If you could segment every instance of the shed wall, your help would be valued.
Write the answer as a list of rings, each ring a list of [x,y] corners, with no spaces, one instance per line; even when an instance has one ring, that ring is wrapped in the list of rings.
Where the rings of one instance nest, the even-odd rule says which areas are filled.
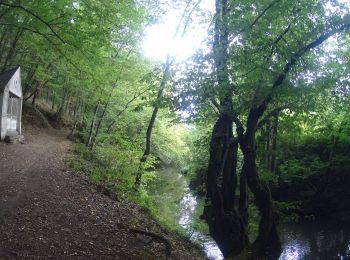
[[[7,85],[4,89],[4,91],[1,96],[2,96],[1,101],[2,99],[1,114],[1,131],[0,136],[2,141],[4,139],[7,131],[6,127],[7,123],[7,110],[9,94],[8,90],[8,86]]]
[[[20,75],[20,69],[18,69],[8,83],[9,91],[11,92],[20,98],[22,98],[21,80]]]
[[[17,125],[16,129],[19,134],[21,134],[21,129],[22,101],[23,97],[21,85],[20,68],[17,69],[17,70],[4,88],[2,93],[0,93],[0,117],[1,115],[0,122],[0,138],[2,141],[5,137],[7,133],[7,127],[8,129],[7,123],[11,123],[11,118],[13,117],[8,117],[7,113],[8,111],[9,92],[13,93],[13,94],[19,98],[19,105],[18,109],[20,109],[17,114]]]

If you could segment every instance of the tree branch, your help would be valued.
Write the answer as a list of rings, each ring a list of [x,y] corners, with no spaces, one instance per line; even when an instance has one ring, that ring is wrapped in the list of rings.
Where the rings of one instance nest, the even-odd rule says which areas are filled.
[[[53,29],[51,25],[39,16],[30,10],[25,7],[21,5],[17,5],[1,2],[0,1],[0,5],[4,5],[8,7],[20,9],[31,15],[47,26],[54,35],[64,44],[66,44],[66,43]]]
[[[320,45],[332,36],[350,28],[350,24],[347,23],[342,25],[335,29],[327,32],[323,34],[308,44],[301,48],[296,52],[293,54],[289,61],[284,67],[283,71],[279,75],[274,82],[272,86],[272,90],[270,92],[261,103],[258,107],[254,109],[257,113],[256,115],[259,117],[264,113],[266,109],[268,104],[272,99],[272,93],[273,93],[275,89],[282,85],[287,75],[299,59],[308,52],[313,49]]]
[[[283,110],[288,108],[288,106],[281,106],[283,107],[278,107],[274,109],[264,117],[264,118],[259,121],[257,125],[257,129],[258,129],[265,125],[271,117],[276,116],[279,112],[283,111]]]
[[[149,90],[147,89],[139,93],[134,94],[134,96],[125,104],[123,109],[116,115],[114,119],[107,128],[107,132],[110,133],[111,129],[117,121],[117,118],[123,114],[132,102],[142,95]]]
[[[256,19],[245,29],[251,28],[265,15],[267,11],[273,7],[278,1],[279,3],[279,0],[276,0],[272,2],[256,17]]]
[[[46,39],[60,55],[62,55],[68,62],[70,64],[79,71],[81,71],[81,68],[77,65],[64,54],[63,51],[58,48],[55,43],[54,44],[48,36],[48,35],[34,29],[27,27],[21,26],[14,24],[4,23],[0,23],[0,25],[9,26],[11,26],[21,28],[26,31],[28,31],[39,35]],[[52,36],[50,33],[49,36]]]

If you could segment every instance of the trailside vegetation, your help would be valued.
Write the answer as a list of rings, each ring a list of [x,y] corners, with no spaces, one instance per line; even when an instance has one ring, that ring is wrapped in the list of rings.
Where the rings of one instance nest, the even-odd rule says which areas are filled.
[[[177,205],[186,185],[174,187],[177,172],[183,172],[195,193],[206,198],[202,216],[209,228],[209,232],[226,258],[238,256],[277,258],[281,251],[281,244],[277,230],[279,221],[295,221],[300,218],[312,218],[350,211],[350,194],[347,188],[350,183],[350,119],[350,7],[347,1],[309,0],[292,1],[282,0],[242,1],[216,0],[212,12],[197,9],[200,1],[121,0],[83,0],[31,1],[0,0],[0,72],[5,71],[16,66],[21,65],[23,93],[26,103],[42,110],[56,127],[68,126],[70,130],[69,138],[76,142],[74,159],[70,163],[73,168],[88,174],[91,180],[102,187],[134,200],[168,223],[176,222]],[[206,45],[190,58],[179,65],[170,51],[163,62],[150,61],[142,53],[141,46],[146,26],[165,18],[167,9],[177,7],[181,12],[174,38],[187,32],[195,22],[209,15],[211,19]],[[170,192],[174,196],[159,203],[161,195],[155,191]],[[160,237],[151,235],[165,244],[170,251],[171,245]]]

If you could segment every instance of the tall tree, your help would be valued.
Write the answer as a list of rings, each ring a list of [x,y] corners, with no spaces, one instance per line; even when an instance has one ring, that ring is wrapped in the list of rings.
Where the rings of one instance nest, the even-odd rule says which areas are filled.
[[[208,103],[215,107],[217,117],[212,132],[206,183],[207,189],[207,205],[204,214],[209,225],[211,235],[217,242],[225,257],[231,257],[238,254],[246,247],[251,247],[252,256],[260,256],[280,251],[280,243],[277,232],[272,200],[268,184],[262,181],[256,160],[256,137],[258,129],[268,115],[280,107],[289,107],[290,99],[300,91],[294,88],[302,85],[298,79],[304,77],[304,68],[313,64],[322,44],[330,38],[349,29],[350,23],[348,16],[336,11],[332,12],[327,8],[327,4],[314,1],[291,3],[283,1],[264,1],[257,3],[250,1],[231,1],[217,0],[214,26],[212,56],[203,59],[198,67],[212,64],[206,72],[215,71],[215,76],[209,74],[206,80],[203,75],[188,74],[189,82],[194,78],[201,84],[189,83],[189,90],[181,97],[191,101],[192,106],[196,105],[199,115],[204,113],[203,108],[208,109]],[[258,236],[252,244],[246,243],[247,194],[245,182],[251,191],[260,214]],[[243,164],[240,179],[240,204],[235,206],[234,198],[237,187],[235,163],[235,146],[237,142],[243,155]],[[232,133],[232,129],[236,131],[236,139]],[[273,140],[272,146],[277,146]]]
[[[140,160],[140,165],[135,178],[135,188],[137,189],[141,184],[142,175],[144,170],[144,165],[147,159],[151,152],[151,143],[152,133],[157,116],[163,96],[166,87],[169,82],[171,74],[171,67],[175,60],[175,57],[173,57],[170,50],[169,50],[165,61],[162,67],[162,74],[157,93],[156,99],[154,103],[152,114],[149,121],[147,128],[145,142],[145,147],[144,152]],[[187,27],[191,20],[191,16],[196,9],[201,0],[197,1],[193,3],[189,0],[187,1],[183,10],[181,16],[177,25],[173,37],[174,41],[178,36],[182,37],[185,35]]]

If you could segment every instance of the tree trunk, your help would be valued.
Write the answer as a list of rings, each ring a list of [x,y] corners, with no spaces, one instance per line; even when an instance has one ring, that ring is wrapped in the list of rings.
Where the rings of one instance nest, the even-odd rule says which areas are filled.
[[[93,149],[96,141],[96,139],[98,136],[102,123],[103,120],[108,106],[111,95],[110,95],[107,101],[104,106],[102,114],[100,118],[96,127],[96,130],[94,135],[93,136],[91,145],[91,149]]]
[[[206,206],[203,215],[209,226],[210,233],[218,245],[224,257],[231,257],[239,254],[246,246],[248,241],[245,223],[235,209],[234,204],[236,185],[237,183],[236,178],[237,144],[232,134],[232,122],[227,116],[221,115],[217,121],[213,129],[210,145],[210,157],[208,167],[206,183],[207,193],[207,201],[211,203]],[[221,190],[218,185],[220,176],[222,176]]]
[[[229,116],[233,110],[232,104],[233,92],[231,88],[228,72],[228,52],[227,7],[227,0],[216,0],[215,4],[216,10],[215,29],[213,48],[215,64],[216,79],[218,84],[219,91],[220,109],[220,114],[213,128],[210,145],[210,151],[206,182],[207,195],[206,200],[209,204],[204,208],[203,216],[206,220],[209,226],[210,235],[214,238],[225,258],[238,255],[248,244],[248,240],[245,222],[235,208],[235,193],[237,185],[236,166],[237,168],[237,140],[233,135],[232,128],[233,122]]]
[[[38,67],[38,65],[36,65],[35,68],[34,68],[28,72],[27,76],[24,82],[25,82],[25,84],[23,88],[23,96],[27,96],[25,95],[30,91],[31,85],[35,79],[34,78],[36,71]]]
[[[4,29],[3,27],[2,33],[0,37],[0,64],[1,64],[3,56],[4,49],[6,45],[6,41],[8,29],[6,26]]]
[[[69,95],[69,91],[67,86],[64,86],[63,91],[64,91],[62,101],[56,113],[57,118],[61,118],[64,112],[64,108],[66,103],[67,98]],[[66,82],[65,84],[67,84]]]
[[[246,228],[247,228],[248,224],[248,196],[247,183],[247,179],[245,171],[241,171],[240,178],[240,188],[239,207],[239,212],[241,216]]]
[[[144,151],[143,155],[140,159],[140,165],[136,174],[134,186],[136,190],[140,186],[142,179],[143,168],[143,164],[147,161],[147,157],[150,155],[151,149],[151,142],[152,132],[158,112],[159,108],[159,103],[161,100],[167,82],[170,75],[169,76],[170,64],[171,66],[170,56],[168,55],[165,63],[163,69],[163,74],[162,79],[160,83],[158,91],[157,96],[153,110],[147,129],[146,134],[146,142]]]
[[[90,129],[88,138],[86,144],[86,146],[90,149],[92,148],[93,132],[94,134],[95,123],[99,107],[100,103],[100,101],[98,101],[97,106],[96,104],[94,112],[91,122]]]
[[[240,141],[240,146],[244,157],[244,161],[242,170],[246,175],[249,188],[254,195],[255,201],[259,211],[261,218],[259,225],[259,230],[258,235],[252,246],[254,257],[261,256],[267,256],[272,258],[281,254],[281,245],[277,231],[276,226],[271,195],[268,185],[262,182],[259,177],[256,165],[256,146],[255,142],[256,126],[259,118],[263,112],[252,108],[250,111],[248,118],[246,131],[243,138]]]
[[[11,46],[5,59],[4,63],[2,67],[2,71],[0,72],[4,72],[6,70],[9,63],[13,56],[14,56],[17,45],[18,42],[23,32],[23,29],[21,28],[19,28],[14,39],[11,44]]]
[[[277,113],[273,118],[272,134],[272,138],[271,157],[271,166],[270,171],[275,174],[276,173],[277,163],[277,153],[278,129],[278,125],[279,113]]]
[[[266,124],[265,139],[266,137],[265,157],[265,166],[267,171],[270,171],[271,165],[271,156],[270,141],[271,139],[270,134],[271,128],[270,124],[270,120],[269,118]]]
[[[51,99],[52,105],[51,106],[51,110],[54,111],[55,109],[55,97],[54,92],[52,92]]]

